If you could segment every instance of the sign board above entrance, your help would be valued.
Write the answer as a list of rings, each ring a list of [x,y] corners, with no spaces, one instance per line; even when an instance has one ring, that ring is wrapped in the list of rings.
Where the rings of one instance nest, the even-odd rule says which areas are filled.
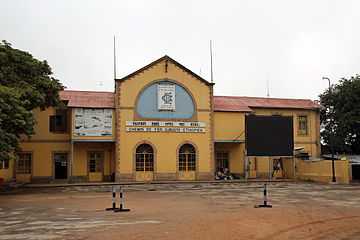
[[[129,132],[169,132],[190,133],[205,133],[205,128],[177,128],[159,127],[126,127],[126,131]]]
[[[205,123],[203,122],[172,122],[150,121],[126,121],[126,131],[129,132],[168,132],[191,133],[205,133]]]
[[[205,123],[203,122],[173,122],[155,121],[126,121],[126,126],[130,126],[149,127],[205,127]]]

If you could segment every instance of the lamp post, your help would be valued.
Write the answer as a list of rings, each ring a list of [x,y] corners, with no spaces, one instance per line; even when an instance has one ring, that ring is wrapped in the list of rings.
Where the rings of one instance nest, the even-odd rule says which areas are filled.
[[[332,182],[336,182],[335,172],[334,157],[333,139],[333,113],[334,107],[332,106],[331,105],[329,110],[330,114],[330,129],[331,127],[330,136],[330,145],[332,156]],[[331,88],[330,79],[326,77],[322,77],[323,80],[328,80],[329,86],[329,91],[330,95],[332,93]]]

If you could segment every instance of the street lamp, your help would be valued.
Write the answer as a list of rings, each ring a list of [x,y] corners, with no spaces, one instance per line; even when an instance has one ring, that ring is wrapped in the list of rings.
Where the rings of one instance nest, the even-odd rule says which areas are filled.
[[[332,156],[332,182],[336,182],[335,172],[334,157],[333,139],[333,126],[334,128],[333,121],[333,113],[334,107],[332,106],[331,105],[329,110],[330,116],[330,129],[331,127],[330,136],[330,145]],[[331,88],[330,79],[326,77],[322,77],[323,80],[328,80],[329,84],[329,93],[332,94]]]
[[[329,90],[331,93],[331,88],[330,79],[326,77],[322,77],[323,80],[328,80],[329,84]]]

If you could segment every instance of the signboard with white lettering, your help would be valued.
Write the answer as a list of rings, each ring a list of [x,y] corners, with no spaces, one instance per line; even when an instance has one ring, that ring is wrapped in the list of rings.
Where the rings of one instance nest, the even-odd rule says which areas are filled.
[[[203,122],[173,122],[155,121],[126,121],[126,126],[134,126],[153,127],[205,127],[205,123]]]
[[[126,131],[129,132],[168,132],[191,133],[205,133],[205,123],[203,122],[176,122],[154,121],[126,121]]]
[[[112,109],[99,109],[79,108],[75,108],[74,115],[74,136],[112,136],[113,113]]]
[[[129,132],[171,132],[188,133],[205,133],[205,128],[176,128],[158,127],[126,127],[126,131]]]
[[[157,100],[158,110],[166,110],[175,111],[175,85],[165,84],[158,84],[157,87]]]

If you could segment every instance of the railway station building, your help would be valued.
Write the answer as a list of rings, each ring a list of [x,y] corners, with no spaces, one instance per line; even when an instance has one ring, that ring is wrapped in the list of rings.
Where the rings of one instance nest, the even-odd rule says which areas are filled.
[[[178,181],[199,181],[214,180],[216,172],[227,169],[237,178],[243,178],[245,170],[249,170],[251,178],[267,178],[270,168],[266,161],[261,158],[251,158],[249,168],[245,167],[245,115],[277,115],[293,117],[294,147],[301,147],[301,153],[315,158],[320,156],[320,111],[323,107],[311,100],[224,96],[213,96],[214,84],[205,80],[168,56],[164,56],[124,78],[115,79],[115,92],[75,91],[61,91],[60,96],[65,106],[61,108],[49,108],[44,111],[36,110],[35,118],[38,122],[35,128],[36,134],[29,139],[24,137],[21,142],[22,151],[17,154],[20,160],[1,165],[0,172],[2,177],[30,183],[81,182],[93,182]],[[293,162],[284,160],[281,178],[293,178],[291,167],[288,172],[286,165]]]

